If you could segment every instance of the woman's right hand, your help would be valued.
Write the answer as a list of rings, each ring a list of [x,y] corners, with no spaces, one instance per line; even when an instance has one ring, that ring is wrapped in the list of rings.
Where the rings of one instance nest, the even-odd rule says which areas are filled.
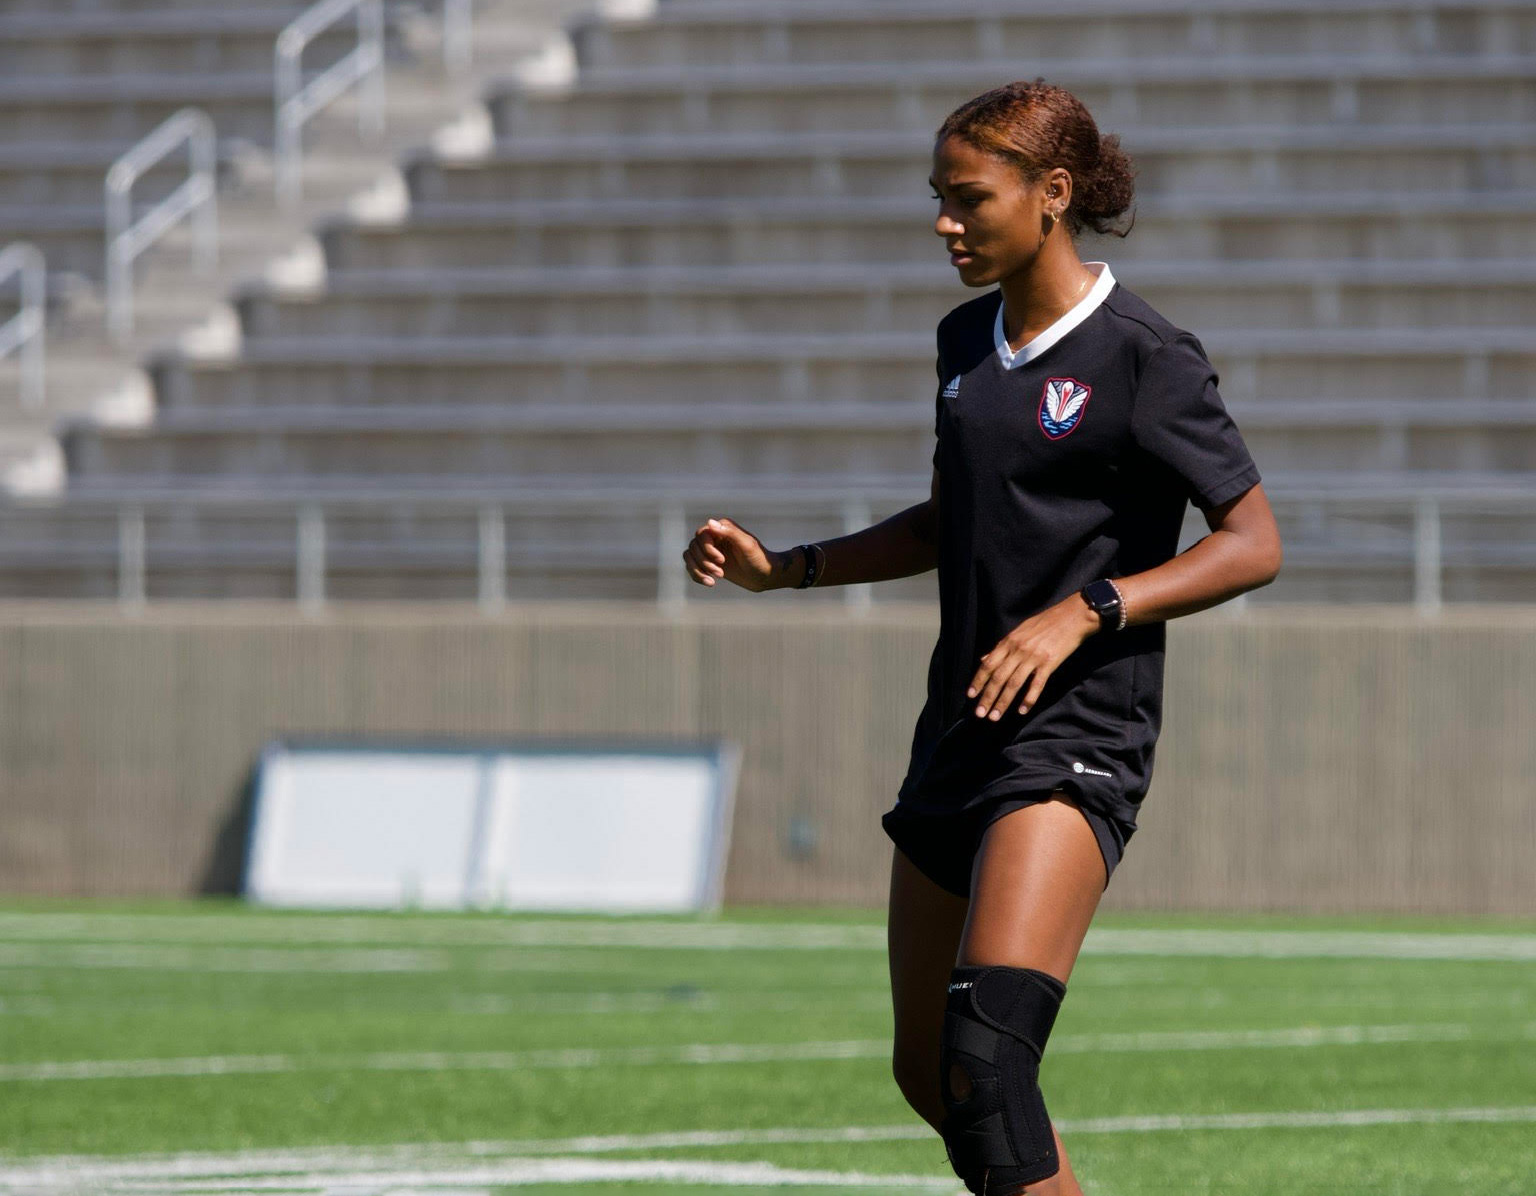
[[[727,518],[720,517],[709,520],[698,528],[694,537],[682,555],[691,578],[698,584],[713,586],[716,578],[723,578],[749,591],[760,592],[777,587],[782,576],[788,554],[767,550],[754,535]]]

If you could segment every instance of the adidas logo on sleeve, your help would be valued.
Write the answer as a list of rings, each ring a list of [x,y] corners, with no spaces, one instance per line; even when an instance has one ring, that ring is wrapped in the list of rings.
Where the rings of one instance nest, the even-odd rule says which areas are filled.
[[[947,383],[943,392],[943,398],[954,398],[958,396],[961,379],[962,375],[957,374]]]

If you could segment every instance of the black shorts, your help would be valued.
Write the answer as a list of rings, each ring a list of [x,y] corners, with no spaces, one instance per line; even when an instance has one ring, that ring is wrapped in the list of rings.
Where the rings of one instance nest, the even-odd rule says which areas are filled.
[[[1041,789],[1003,795],[949,813],[916,813],[900,802],[882,816],[882,827],[898,849],[928,878],[951,893],[969,898],[973,865],[984,833],[991,823],[1014,810],[1050,799],[1057,791]],[[1123,854],[1130,832],[1119,821],[1077,805],[1094,831],[1106,869],[1105,888]]]

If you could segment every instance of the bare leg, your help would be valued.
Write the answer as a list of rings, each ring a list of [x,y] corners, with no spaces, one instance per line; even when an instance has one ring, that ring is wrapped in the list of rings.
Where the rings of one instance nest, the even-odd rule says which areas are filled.
[[[962,934],[957,963],[964,965],[998,965],[1035,968],[1067,982],[1107,880],[1103,858],[1091,826],[1067,795],[1058,791],[1051,799],[1007,813],[989,827],[980,846],[973,875],[970,908]],[[1033,1196],[1083,1196],[1059,1136],[1052,1127],[1061,1163],[1058,1174],[1022,1189]]]
[[[927,878],[898,848],[893,853],[888,920],[888,947],[895,1030],[892,1066],[896,1082],[912,1108],[937,1131],[946,1113],[941,1097],[938,1061],[948,982],[955,962],[970,902],[948,891]]]

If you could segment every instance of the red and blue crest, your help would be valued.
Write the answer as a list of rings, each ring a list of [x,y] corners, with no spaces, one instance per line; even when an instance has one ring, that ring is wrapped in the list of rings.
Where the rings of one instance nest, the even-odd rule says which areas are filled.
[[[1072,378],[1051,378],[1046,381],[1039,408],[1039,423],[1045,434],[1052,439],[1059,439],[1071,433],[1080,423],[1092,388]]]

